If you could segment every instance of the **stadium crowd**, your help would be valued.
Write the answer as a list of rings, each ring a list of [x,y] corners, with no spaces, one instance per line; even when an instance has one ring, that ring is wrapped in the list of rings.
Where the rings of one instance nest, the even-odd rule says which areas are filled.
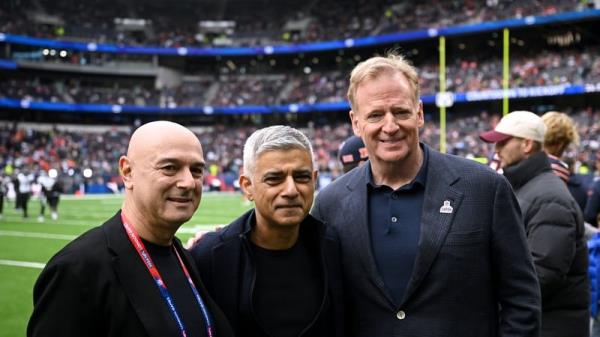
[[[109,131],[88,130],[79,132],[63,130],[59,127],[50,128],[22,127],[15,123],[0,128],[0,161],[5,175],[10,176],[25,171],[32,172],[54,168],[65,181],[64,188],[67,193],[82,192],[91,186],[102,192],[114,191],[120,183],[116,166],[119,156],[126,152],[129,130],[104,128]],[[194,129],[205,149],[205,157],[209,167],[205,182],[207,188],[215,190],[234,190],[242,163],[242,149],[244,141],[257,127],[253,126],[233,127],[221,124],[210,127],[199,127]],[[450,117],[447,126],[447,137],[446,152],[485,162],[493,156],[494,146],[480,141],[478,134],[498,122],[499,116],[485,111],[475,115]],[[321,185],[325,185],[341,174],[341,166],[337,157],[340,144],[353,133],[348,122],[339,122],[317,125],[312,122],[300,129],[312,140],[319,169]],[[578,147],[569,148],[566,155],[577,163],[578,172],[594,174],[594,160],[596,153],[600,153],[600,111],[591,109],[569,113],[577,123],[581,141]],[[423,141],[435,148],[439,148],[439,123],[430,120],[421,131]],[[86,168],[92,170],[84,177]]]
[[[182,1],[175,7],[169,3],[137,1],[119,2],[112,6],[98,0],[75,3],[40,0],[5,1],[0,6],[0,32],[64,40],[71,40],[128,45],[150,45],[168,47],[193,46],[206,46],[225,39],[227,45],[266,45],[329,40],[374,35],[425,28],[440,27],[538,15],[547,15],[568,11],[583,10],[594,7],[594,1],[555,1],[551,4],[533,0],[520,1],[500,0],[478,1],[438,1],[424,3],[416,0],[398,2],[393,0],[361,1],[349,3],[343,0],[271,3],[267,6],[244,6],[239,2],[221,6],[206,2],[199,6],[193,2]],[[231,35],[215,34],[203,34],[198,29],[198,20],[213,20],[217,19],[232,20],[236,22],[235,30]],[[117,29],[114,20],[122,17],[147,20],[152,23],[138,30]]]
[[[569,84],[570,85],[583,85],[587,83],[600,83],[600,60],[596,56],[600,51],[596,46],[584,51],[578,50],[554,51],[544,50],[533,55],[523,56],[517,56],[511,60],[510,81],[510,87],[515,88]],[[479,59],[475,54],[470,58],[456,59],[447,67],[446,82],[446,90],[454,92],[463,92],[502,89],[502,60],[498,58],[491,58]],[[437,92],[439,88],[439,73],[438,66],[429,64],[421,67],[422,80],[421,84],[422,92],[429,93]]]
[[[347,70],[341,70],[303,72],[297,71],[275,74],[242,74],[236,73],[212,75],[203,74],[197,82],[183,81],[179,87],[156,89],[152,81],[134,81],[130,79],[119,80],[112,79],[108,80],[77,78],[58,79],[48,78],[5,78],[0,81],[0,97],[57,102],[111,104],[172,107],[179,106],[220,106],[267,105],[300,103],[337,102],[345,100]],[[527,56],[515,56],[511,63],[510,88],[558,85],[584,85],[590,83],[600,83],[600,59],[594,56],[600,53],[599,47],[591,47],[583,51],[547,51]],[[502,61],[491,57],[480,61],[475,55],[470,58],[459,58],[447,66],[447,91],[463,92],[502,89]],[[432,94],[439,90],[438,65],[424,64],[419,66],[421,73],[421,93]]]
[[[277,12],[289,2],[284,0],[262,13],[274,20],[263,20],[252,11],[235,10],[236,29],[230,36],[206,35],[198,30],[198,19],[211,18],[228,19],[229,8],[227,4],[200,9],[193,7],[193,1],[182,1],[182,6],[172,6],[166,2],[118,1],[122,8],[98,0],[71,4],[46,0],[11,0],[0,6],[0,32],[64,40],[90,41],[123,45],[206,46],[222,43],[230,45],[263,45],[349,38],[425,28],[467,24],[534,15],[546,15],[590,8],[598,1],[560,1],[549,4],[534,0],[434,1],[426,4],[415,0],[400,2],[392,0],[356,1],[349,4],[343,0],[314,1],[295,4],[282,13]],[[353,62],[343,62],[334,67],[316,64],[313,69],[304,65],[288,69],[245,72],[245,66],[174,76],[183,81],[174,87],[164,87],[157,77],[133,78],[106,72],[104,77],[47,72],[32,75],[29,69],[12,73],[7,70],[0,73],[10,75],[0,79],[0,98],[13,98],[36,101],[172,107],[203,106],[233,107],[240,106],[335,102],[346,101],[348,70],[361,60],[355,54]],[[137,118],[134,126],[83,126],[6,122],[0,122],[0,198],[16,196],[15,206],[20,206],[27,218],[27,202],[35,184],[42,200],[46,190],[54,192],[54,204],[50,203],[53,220],[58,218],[57,207],[59,193],[123,193],[123,181],[118,168],[119,157],[128,151],[128,140],[141,122]],[[561,85],[600,85],[600,48],[595,45],[582,50],[551,49],[542,52],[524,51],[511,57],[510,88]],[[204,189],[212,191],[235,191],[240,189],[238,179],[242,171],[243,145],[251,134],[269,122],[242,126],[224,121],[231,120],[223,116],[216,125],[190,127],[202,145],[207,166],[204,176]],[[440,140],[441,130],[434,111],[425,111],[426,124],[421,129],[418,139],[436,149],[445,148],[445,152],[477,161],[484,165],[489,164],[498,148],[480,138],[481,132],[495,127],[501,121],[497,111],[464,111],[461,107],[449,110],[445,141]],[[340,145],[354,132],[342,113],[325,116],[315,113],[310,122],[295,122],[292,116],[287,124],[301,124],[299,129],[311,140],[319,173],[317,185],[320,190],[343,174],[339,157]],[[502,89],[502,61],[494,55],[472,54],[467,51],[452,59],[447,68],[446,90],[453,92],[469,92]],[[600,181],[600,111],[596,106],[583,109],[566,109],[567,114],[575,120],[580,141],[567,149],[564,157],[574,164],[571,169],[580,174]],[[431,95],[439,91],[437,64],[423,57],[418,65],[422,95]],[[124,56],[92,56],[71,52],[59,62],[105,66]],[[152,20],[141,29],[128,30],[116,23],[117,16]],[[134,57],[131,61],[158,65],[158,56]],[[452,213],[451,200],[445,200],[438,213]],[[397,109],[393,106],[386,114],[395,115]],[[404,310],[395,315],[400,320],[404,319]],[[477,169],[477,164],[459,161]],[[582,329],[588,329],[587,316]],[[246,122],[257,116],[248,114]],[[522,137],[510,134],[508,139]],[[61,183],[56,187],[54,177]],[[493,327],[499,321],[491,320]],[[494,174],[488,175],[500,181]]]

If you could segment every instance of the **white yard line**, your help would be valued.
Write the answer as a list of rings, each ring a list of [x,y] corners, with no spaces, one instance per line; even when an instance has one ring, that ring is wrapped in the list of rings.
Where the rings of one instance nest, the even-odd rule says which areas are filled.
[[[32,262],[20,261],[8,260],[4,260],[0,259],[0,265],[10,266],[23,267],[42,269],[46,266],[44,263]]]
[[[183,227],[180,227],[177,231],[178,234],[186,233],[189,234],[194,234],[198,232],[204,232],[202,233],[210,232],[222,227],[226,226],[226,224],[208,224],[200,225],[202,224],[197,224],[192,227],[187,226]]]
[[[61,240],[65,240],[70,241],[76,238],[78,236],[72,235],[53,234],[49,233],[30,232],[12,231],[8,231],[0,230],[0,236],[26,237],[35,238],[52,239]]]
[[[67,200],[74,200],[78,201],[93,200],[108,200],[121,199],[123,198],[123,194],[86,194],[85,196],[75,195],[66,194],[62,194],[60,199]]]
[[[65,240],[70,241],[76,238],[78,235],[69,235],[57,234],[34,232],[10,231],[0,230],[0,236],[26,237],[48,239]],[[216,230],[216,228],[224,227],[225,225],[215,225],[196,225],[192,227],[181,227],[176,233],[183,234],[194,234],[198,232],[202,232],[204,233]]]

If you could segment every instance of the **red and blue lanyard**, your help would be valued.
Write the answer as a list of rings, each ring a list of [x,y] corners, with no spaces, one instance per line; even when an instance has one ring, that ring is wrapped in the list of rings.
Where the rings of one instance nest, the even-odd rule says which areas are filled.
[[[147,268],[156,284],[162,297],[166,303],[178,326],[182,337],[187,337],[187,333],[184,325],[175,307],[174,301],[168,290],[166,285],[144,244],[135,230],[128,222],[124,215],[125,214],[121,214],[122,222],[129,239]],[[175,253],[181,266],[203,315],[206,327],[208,337],[214,337],[214,331],[212,321],[206,306],[192,280],[189,273],[182,260],[177,250],[173,247]]]

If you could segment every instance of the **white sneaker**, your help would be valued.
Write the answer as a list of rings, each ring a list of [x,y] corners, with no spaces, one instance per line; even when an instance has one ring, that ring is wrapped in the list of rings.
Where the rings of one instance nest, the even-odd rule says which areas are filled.
[[[52,220],[57,220],[58,218],[58,214],[56,212],[52,212],[51,216]]]
[[[40,217],[39,215],[37,219],[38,221],[39,222],[44,222],[44,217],[40,215]]]

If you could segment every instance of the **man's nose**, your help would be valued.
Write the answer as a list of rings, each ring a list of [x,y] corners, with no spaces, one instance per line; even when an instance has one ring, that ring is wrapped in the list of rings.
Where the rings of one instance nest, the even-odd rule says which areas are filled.
[[[191,189],[195,187],[196,181],[192,173],[189,169],[182,169],[181,173],[179,175],[177,183],[177,187],[179,188],[186,189]]]
[[[298,189],[295,181],[293,177],[292,176],[288,176],[283,183],[284,185],[283,196],[289,197],[292,198],[297,196],[298,194]]]
[[[387,113],[384,115],[382,131],[386,133],[395,133],[399,128],[396,118],[394,117],[392,113]]]

